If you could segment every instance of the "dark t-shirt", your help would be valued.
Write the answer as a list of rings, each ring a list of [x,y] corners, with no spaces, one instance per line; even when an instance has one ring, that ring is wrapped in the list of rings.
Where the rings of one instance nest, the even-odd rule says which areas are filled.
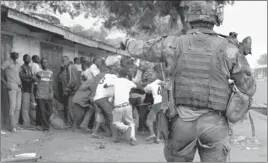
[[[33,82],[32,78],[33,76],[31,68],[29,65],[23,64],[20,69],[20,76],[22,84],[22,92],[25,92],[30,93],[32,89]]]

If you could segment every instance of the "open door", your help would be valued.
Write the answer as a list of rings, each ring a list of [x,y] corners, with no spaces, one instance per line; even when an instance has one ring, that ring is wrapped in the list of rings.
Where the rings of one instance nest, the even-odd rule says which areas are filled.
[[[41,49],[41,57],[43,57],[47,58],[49,64],[48,67],[53,73],[53,90],[57,100],[60,101],[61,101],[61,88],[59,85],[58,75],[60,71],[62,63],[63,49],[62,47],[52,44],[42,42],[40,43]]]

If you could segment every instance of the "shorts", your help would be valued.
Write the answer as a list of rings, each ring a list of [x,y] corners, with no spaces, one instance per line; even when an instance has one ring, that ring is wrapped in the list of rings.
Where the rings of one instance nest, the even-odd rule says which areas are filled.
[[[146,125],[153,125],[154,121],[155,123],[157,119],[157,115],[161,110],[162,103],[161,105],[161,103],[157,103],[157,104],[152,105],[149,113],[147,117],[146,123],[148,124]]]

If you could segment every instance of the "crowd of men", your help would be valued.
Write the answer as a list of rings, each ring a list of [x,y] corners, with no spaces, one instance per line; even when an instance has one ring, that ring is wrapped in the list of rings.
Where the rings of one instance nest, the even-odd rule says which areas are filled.
[[[65,56],[62,60],[63,67],[58,77],[62,85],[65,122],[76,131],[78,128],[88,130],[89,121],[94,117],[94,124],[92,132],[93,137],[100,138],[98,131],[101,126],[107,126],[107,132],[111,135],[113,142],[118,142],[122,133],[131,145],[137,145],[133,112],[138,107],[139,116],[143,117],[144,110],[142,106],[146,101],[150,101],[150,112],[147,117],[146,124],[151,134],[145,140],[153,140],[158,144],[160,136],[164,139],[164,151],[165,159],[169,162],[193,162],[197,148],[202,162],[226,162],[230,151],[229,137],[230,131],[230,123],[236,123],[247,113],[251,106],[253,96],[256,90],[256,84],[245,56],[251,53],[251,38],[247,37],[240,44],[237,40],[237,33],[232,32],[229,36],[222,36],[213,30],[214,26],[220,26],[223,21],[223,6],[221,1],[182,1],[179,7],[177,6],[178,11],[183,10],[185,31],[179,36],[163,36],[147,41],[138,40],[127,37],[121,44],[121,48],[128,51],[129,56],[152,62],[165,63],[166,67],[155,64],[148,70],[148,62],[141,62],[138,69],[125,60],[121,60],[121,66],[107,66],[101,58],[96,58],[92,63],[81,60],[82,66],[80,70],[79,59],[74,59],[74,64]],[[11,125],[11,131],[18,129],[18,118],[20,114],[21,100],[21,89],[23,96],[22,109],[27,125],[27,111],[29,103],[37,103],[36,124],[40,126],[40,130],[49,130],[49,117],[52,111],[52,100],[53,96],[52,81],[53,72],[47,69],[47,62],[46,58],[41,58],[41,69],[34,71],[29,67],[30,58],[26,55],[23,57],[25,64],[20,68],[17,63],[18,53],[11,53],[10,59],[5,62],[2,66],[6,76],[6,84],[10,101],[9,113]],[[38,64],[38,60],[33,58],[33,62]],[[156,121],[156,130],[153,128]]]
[[[12,52],[9,59],[2,64],[2,81],[5,85],[7,89],[10,106],[9,111],[10,131],[14,132],[24,128],[35,128],[41,131],[49,131],[51,127],[50,119],[54,110],[53,101],[54,99],[58,100],[62,99],[64,116],[64,120],[68,127],[72,127],[74,131],[80,130],[92,132],[92,137],[97,138],[103,138],[98,134],[99,128],[103,128],[112,138],[114,142],[119,142],[119,137],[123,137],[129,141],[132,146],[137,144],[135,133],[136,128],[133,116],[133,112],[144,103],[146,97],[150,96],[147,105],[144,115],[149,117],[144,119],[146,126],[150,131],[150,135],[146,139],[147,141],[152,140],[159,144],[159,133],[155,131],[154,127],[157,117],[157,113],[161,111],[161,104],[162,100],[161,91],[161,82],[159,74],[157,72],[157,66],[151,66],[150,71],[146,68],[140,69],[133,62],[130,58],[122,58],[119,64],[106,66],[105,59],[98,57],[94,58],[92,62],[87,60],[83,57],[79,58],[74,58],[73,64],[69,58],[65,55],[62,59],[62,67],[60,73],[55,76],[52,71],[48,69],[48,60],[35,55],[31,57],[27,53],[23,57],[24,64],[20,67],[18,62],[19,54],[15,52]],[[53,88],[53,82],[57,82],[60,86],[61,97],[56,97]],[[33,106],[37,112],[32,118],[30,111]],[[22,125],[19,125],[20,113],[22,118]],[[93,127],[89,130],[89,124],[93,121]],[[143,63],[143,67],[147,65]],[[146,69],[147,72],[143,73]]]

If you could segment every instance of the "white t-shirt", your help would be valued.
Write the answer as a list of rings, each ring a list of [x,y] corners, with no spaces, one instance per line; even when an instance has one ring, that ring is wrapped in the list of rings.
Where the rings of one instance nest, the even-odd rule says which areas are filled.
[[[100,74],[100,70],[98,68],[95,64],[92,64],[89,68],[90,73],[95,77],[99,74]]]
[[[39,64],[38,64],[34,62],[33,61],[31,66],[32,70],[32,74],[34,75],[38,72],[42,70]]]
[[[158,79],[153,82],[147,85],[144,89],[146,93],[152,93],[154,100],[154,104],[156,104],[162,102],[161,88],[161,84],[160,86],[159,83],[162,82]]]
[[[81,73],[81,80],[83,75],[84,76],[85,76],[87,80],[90,79],[91,79],[97,76],[100,72],[100,71],[95,64],[92,64],[91,66]]]
[[[105,83],[106,84],[109,86],[114,86],[114,104],[115,106],[118,105],[128,102],[129,102],[129,95],[131,88],[135,88],[136,86],[137,85],[133,82],[128,80],[129,79],[121,78],[118,78],[114,79],[106,80]]]
[[[112,97],[114,94],[114,88],[113,86],[106,88],[104,88],[104,85],[106,81],[110,81],[118,78],[117,77],[117,76],[113,74],[105,74],[103,78],[102,80],[101,78],[99,85],[98,83],[95,95],[94,100],[95,101],[102,98],[107,97]]]
[[[75,64],[75,67],[79,70],[77,71],[82,71],[82,66],[79,64]]]

